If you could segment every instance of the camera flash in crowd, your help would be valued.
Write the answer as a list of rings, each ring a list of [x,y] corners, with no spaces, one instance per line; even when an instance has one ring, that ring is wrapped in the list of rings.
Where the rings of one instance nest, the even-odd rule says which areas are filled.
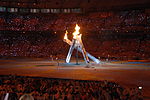
[[[139,88],[141,91],[142,87],[141,86],[137,88]]]

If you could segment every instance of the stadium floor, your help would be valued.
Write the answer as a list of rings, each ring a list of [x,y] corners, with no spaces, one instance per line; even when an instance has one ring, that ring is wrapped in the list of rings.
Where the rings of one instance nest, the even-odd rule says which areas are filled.
[[[102,63],[98,65],[93,63],[88,66],[87,67],[84,63],[80,63],[80,65],[75,65],[74,63],[70,64],[66,64],[65,65],[64,60],[55,61],[51,61],[47,59],[32,59],[26,58],[22,59],[17,59],[11,58],[13,59],[0,59],[0,75],[6,75],[13,74],[21,76],[43,77],[56,78],[70,79],[85,80],[103,80],[114,81],[126,87],[136,87],[141,86],[143,87],[142,91],[143,91],[144,96],[150,98],[150,62],[148,61],[114,61],[102,62]]]

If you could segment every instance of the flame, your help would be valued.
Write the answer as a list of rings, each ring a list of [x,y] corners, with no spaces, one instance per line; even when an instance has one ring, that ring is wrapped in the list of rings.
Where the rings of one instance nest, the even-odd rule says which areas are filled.
[[[75,31],[71,34],[73,34],[73,38],[75,39],[79,39],[77,40],[81,39],[82,34],[80,34],[79,29],[80,31],[80,26],[79,28],[78,24],[76,24]],[[67,29],[64,37],[64,40],[67,40],[68,38],[67,33],[68,35]]]
[[[68,39],[68,35],[67,37],[68,32],[67,29],[64,37],[65,40]]]
[[[81,36],[80,32],[79,34],[80,26],[79,28],[78,24],[76,24],[75,31],[73,33],[73,38],[76,39],[80,36],[79,35]]]

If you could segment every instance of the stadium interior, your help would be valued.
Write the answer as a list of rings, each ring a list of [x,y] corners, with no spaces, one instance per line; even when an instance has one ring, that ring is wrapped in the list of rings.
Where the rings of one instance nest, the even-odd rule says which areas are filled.
[[[150,77],[149,71],[150,63],[150,0],[74,0],[0,0],[0,74],[0,99],[3,100],[141,100],[150,99],[150,93],[147,89],[150,89],[150,81],[147,77]],[[97,72],[90,72],[91,68],[80,67],[83,70],[90,75],[93,73],[94,78],[86,78],[78,76],[69,76],[71,73],[62,77],[57,77],[59,73],[57,72],[58,68],[60,62],[64,62],[69,49],[69,46],[63,40],[64,35],[66,30],[68,30],[68,35],[71,40],[73,31],[74,33],[74,28],[77,23],[80,27],[80,33],[82,33],[82,40],[86,50],[105,64],[123,64],[127,62],[129,63],[125,67],[130,69],[125,71],[140,74],[139,70],[141,69],[141,76],[146,80],[142,84],[149,87],[142,92],[142,87],[136,87],[136,81],[133,86],[126,83],[118,83],[121,82],[112,79],[98,78],[100,77],[104,77],[98,74],[103,70],[95,69]],[[36,74],[28,73],[23,73],[24,69],[26,71],[26,64],[20,63],[18,64],[19,59],[27,61],[31,59],[36,59],[36,62],[49,60],[49,64],[54,64],[53,61],[57,61],[58,65],[54,67],[57,74],[56,77],[52,70],[43,74]],[[135,66],[135,72],[128,66],[130,62],[136,62],[131,64]],[[63,70],[69,70],[73,67],[65,67],[64,65],[61,71],[59,72],[63,74]],[[19,70],[17,66],[23,66],[22,72],[19,75]],[[76,59],[75,52],[73,52],[73,59]],[[121,75],[128,75],[126,74],[121,74],[123,69],[119,69]],[[79,54],[79,60],[83,58],[81,54]],[[139,78],[138,82],[142,82],[141,78]],[[49,70],[49,67],[42,65]],[[37,69],[33,68],[33,73]],[[22,99],[26,97],[31,99]],[[41,72],[45,70],[41,68]],[[29,66],[36,66],[32,64]],[[10,66],[8,68],[4,65]],[[45,76],[45,75],[50,74],[52,75]],[[77,71],[81,72],[78,68]],[[126,77],[132,77],[130,75]],[[99,77],[95,76],[99,75]],[[75,67],[79,66],[72,66]]]

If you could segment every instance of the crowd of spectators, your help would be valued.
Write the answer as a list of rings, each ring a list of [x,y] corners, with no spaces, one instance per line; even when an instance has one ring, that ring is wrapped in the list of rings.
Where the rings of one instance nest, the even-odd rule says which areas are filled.
[[[129,60],[133,59],[136,60],[145,59],[149,59],[150,57],[149,53],[150,51],[149,45],[150,41],[148,38],[149,37],[142,39],[140,38],[144,36],[133,37],[130,35],[126,37],[123,35],[122,37],[118,37],[117,35],[110,37],[112,36],[107,36],[98,37],[94,39],[93,40],[91,36],[90,38],[92,39],[88,39],[90,37],[87,37],[87,40],[89,40],[84,42],[85,46],[86,48],[87,46],[87,51],[92,53],[93,55],[97,55],[104,58],[120,60]]]
[[[0,57],[26,57],[45,58],[51,58],[56,59],[54,58],[63,59],[65,58],[67,54],[69,49],[69,45],[63,41],[63,33],[60,38],[60,34],[50,33],[42,33],[38,32],[28,33],[20,33],[15,32],[7,33],[6,32],[0,34]],[[100,57],[100,59],[105,59],[124,60],[132,60],[132,59],[136,60],[145,59],[149,59],[150,55],[150,46],[149,48],[150,41],[148,35],[142,34],[144,35],[139,35],[138,37],[132,36],[132,33],[126,37],[122,36],[123,37],[119,37],[120,35],[117,36],[116,34],[109,35],[105,35],[97,34],[99,35],[94,34],[90,35],[83,34],[83,44],[85,45],[86,51],[97,57]],[[81,56],[79,52],[79,57],[83,57]],[[144,38],[142,40],[141,36],[142,37]],[[72,55],[75,57],[75,54]]]
[[[34,57],[38,57],[43,58],[41,57],[59,56],[63,57],[63,52],[67,51],[67,46],[63,41],[63,40],[56,37],[55,34],[39,33],[38,33],[18,34],[14,33],[10,34],[9,33],[7,34],[1,34],[0,41],[0,48],[1,46],[0,52],[0,56],[3,57]],[[61,48],[62,46],[63,48],[63,49]],[[65,48],[66,50],[64,50]]]
[[[114,11],[100,12],[85,14],[52,14],[44,15],[32,14],[22,15],[17,13],[9,14],[1,14],[0,17],[0,30],[4,30],[23,31],[45,31],[47,30],[60,31],[68,29],[73,29],[74,25],[74,24],[78,23],[82,28],[83,29],[89,31],[99,31],[108,30],[120,32],[137,31],[143,31],[148,30],[150,29],[149,25],[150,21],[150,13],[145,11],[146,10],[129,10],[125,11]]]
[[[0,99],[3,100],[6,98],[6,94],[10,94],[8,96],[8,100],[18,100],[21,96],[25,94],[27,98],[28,94],[34,98],[34,100],[143,100],[142,91],[137,88],[125,88],[114,82],[104,81],[93,81],[79,80],[59,79],[51,79],[47,78],[31,77],[27,77],[10,75],[8,76],[1,76],[0,79]],[[24,99],[19,99],[22,100]]]
[[[65,30],[69,30],[69,34],[73,32],[76,23],[78,23],[81,28],[82,38],[85,45],[86,50],[93,55],[97,57],[101,57],[101,59],[106,58],[123,60],[134,59],[150,59],[150,46],[149,48],[150,40],[149,30],[150,18],[150,13],[146,12],[146,10],[129,10],[127,11],[112,11],[100,12],[85,14],[44,14],[46,15],[30,14],[24,15],[16,13],[2,14],[0,16],[0,57],[6,56],[11,57],[9,56],[30,57],[52,57],[62,58],[66,56],[69,48],[69,45],[63,42],[63,37]]]

